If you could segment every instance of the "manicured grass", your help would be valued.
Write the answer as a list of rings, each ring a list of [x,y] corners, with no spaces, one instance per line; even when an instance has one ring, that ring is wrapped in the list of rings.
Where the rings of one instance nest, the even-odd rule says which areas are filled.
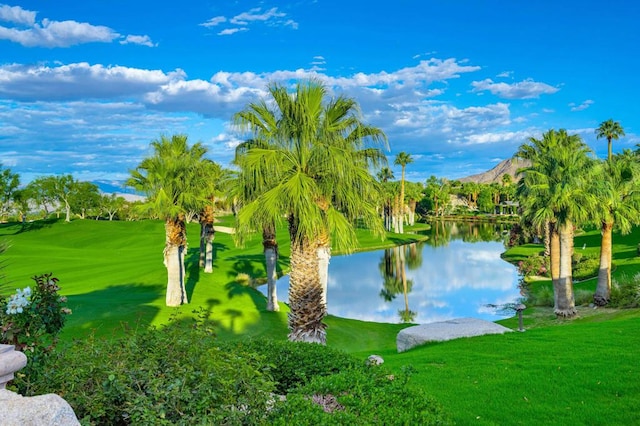
[[[550,311],[538,308],[525,310],[525,332],[473,338],[428,345],[400,354],[395,352],[395,336],[406,325],[370,323],[328,316],[328,344],[363,357],[375,352],[385,357],[385,364],[397,371],[410,364],[416,371],[411,378],[438,399],[458,424],[639,424],[640,420],[636,406],[640,396],[640,370],[636,367],[640,344],[640,310],[597,310],[581,307],[579,320],[557,321]],[[0,239],[12,245],[0,258],[4,260],[6,278],[0,286],[0,293],[5,295],[32,283],[29,277],[50,271],[56,275],[73,311],[63,332],[62,339],[83,338],[94,329],[98,335],[111,336],[124,324],[131,327],[166,323],[172,314],[186,316],[199,309],[209,312],[216,322],[219,339],[238,339],[250,335],[287,339],[287,306],[281,303],[281,313],[267,312],[265,299],[257,290],[236,283],[235,278],[240,271],[258,279],[264,275],[260,236],[251,240],[242,248],[236,247],[230,234],[216,233],[214,274],[203,274],[198,268],[198,224],[189,225],[190,248],[187,257],[189,305],[179,308],[164,307],[166,271],[162,263],[164,228],[161,221],[126,222],[78,221],[69,223],[59,221],[35,222],[25,229],[19,224],[0,224]],[[640,259],[635,255],[640,233],[637,229],[629,236],[614,235],[614,277],[640,272]],[[598,250],[600,232],[592,230],[576,237],[575,250]],[[281,272],[287,269],[289,251],[285,229],[280,234]],[[532,245],[507,251],[505,260],[541,251],[542,247]],[[366,248],[379,247],[379,240],[362,236],[361,241]],[[390,234],[384,244],[393,244],[411,237]],[[513,329],[517,328],[517,320],[512,318],[500,322]],[[596,281],[590,280],[579,285],[593,290]]]

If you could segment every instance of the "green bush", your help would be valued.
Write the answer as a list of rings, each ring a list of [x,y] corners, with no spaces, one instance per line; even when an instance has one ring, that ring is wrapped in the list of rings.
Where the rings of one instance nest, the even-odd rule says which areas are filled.
[[[622,276],[618,279],[613,281],[611,291],[609,306],[617,308],[636,308],[640,307],[640,274],[637,274],[632,277],[626,275]]]
[[[443,411],[440,405],[420,388],[411,385],[408,374],[402,374],[397,377],[390,375],[380,366],[365,369],[355,369],[328,376],[316,377],[306,385],[295,390],[288,395],[286,401],[277,403],[267,419],[270,425],[350,425],[435,425],[450,424],[449,418]]]
[[[573,265],[573,269],[572,273],[573,279],[578,281],[587,279],[592,278],[598,275],[599,266],[600,262],[598,254],[594,253],[595,254],[588,254],[579,256],[579,261]]]
[[[29,394],[58,393],[70,403],[79,419],[85,424],[108,425],[149,424],[242,424],[247,417],[257,424],[265,414],[274,386],[265,370],[262,357],[252,352],[238,350],[231,352],[218,348],[215,344],[215,337],[204,322],[174,322],[162,328],[128,332],[126,337],[110,341],[91,337],[64,348],[47,361],[37,383],[30,383]]]
[[[533,306],[540,306],[553,307],[555,302],[554,297],[554,292],[552,286],[542,285],[532,289],[529,286],[526,290],[526,304]]]
[[[285,394],[296,387],[306,384],[314,377],[331,375],[347,369],[351,369],[360,366],[364,368],[364,363],[349,354],[323,345],[265,339],[248,339],[242,341],[224,344],[223,348],[228,351],[242,351],[259,353],[270,366],[270,375],[276,383],[276,393]]]

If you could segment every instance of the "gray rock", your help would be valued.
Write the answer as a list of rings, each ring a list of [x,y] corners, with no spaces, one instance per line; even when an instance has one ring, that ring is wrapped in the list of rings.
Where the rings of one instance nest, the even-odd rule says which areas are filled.
[[[2,388],[0,392],[0,424],[4,426],[73,426],[80,424],[71,407],[66,401],[59,396],[54,394],[49,394],[31,397],[25,397]]]
[[[428,342],[437,341],[445,341],[463,337],[471,337],[489,334],[501,334],[514,331],[498,324],[488,321],[472,318],[461,318],[447,321],[432,323],[409,327],[400,331],[397,336],[397,348],[398,352],[403,352]]]
[[[380,365],[384,363],[384,360],[381,356],[377,355],[370,355],[367,360],[366,365],[369,366],[376,365]]]

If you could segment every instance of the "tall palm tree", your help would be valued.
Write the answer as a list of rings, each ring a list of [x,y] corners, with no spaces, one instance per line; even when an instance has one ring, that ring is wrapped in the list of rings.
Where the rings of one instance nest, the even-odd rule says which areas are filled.
[[[612,160],[612,140],[618,140],[620,136],[625,136],[625,132],[619,122],[609,119],[610,120],[603,121],[595,131],[597,139],[606,138],[608,142],[608,162],[610,163]]]
[[[598,177],[594,180],[599,200],[598,207],[601,223],[601,243],[600,262],[597,285],[594,297],[594,304],[601,306],[606,305],[609,301],[611,290],[612,244],[614,226],[623,234],[630,233],[633,224],[638,224],[640,213],[640,171],[636,156],[629,150],[625,150],[620,154],[614,155],[612,160],[608,162],[606,167],[600,167]]]
[[[250,105],[234,117],[237,123],[257,137],[265,126],[265,120],[274,131],[269,137],[269,143],[248,148],[242,158],[245,175],[254,177],[264,189],[255,199],[243,206],[238,215],[238,231],[245,234],[261,224],[281,221],[284,214],[287,218],[291,243],[289,304],[289,340],[326,343],[326,326],[322,321],[326,313],[326,305],[323,301],[320,258],[327,253],[333,240],[337,248],[348,251],[355,247],[356,241],[354,224],[357,220],[382,236],[384,231],[376,209],[378,202],[377,183],[371,174],[371,167],[382,164],[386,158],[376,146],[366,147],[365,142],[387,142],[382,130],[363,124],[357,113],[357,103],[352,99],[341,96],[327,101],[327,89],[317,79],[296,84],[295,93],[289,93],[284,86],[276,84],[269,86],[271,106],[264,101]],[[273,164],[277,179],[264,176],[264,164]],[[255,112],[261,105],[267,108],[261,117]]]
[[[399,229],[400,233],[403,233],[404,211],[405,202],[404,198],[405,182],[405,171],[407,165],[413,162],[411,155],[403,151],[397,154],[394,161],[395,165],[401,165],[401,186],[399,202],[400,203],[399,220]]]
[[[555,305],[554,310],[557,316],[572,317],[577,313],[573,294],[571,263],[573,251],[573,226],[587,221],[596,203],[596,197],[589,188],[590,176],[593,163],[589,156],[591,151],[577,135],[568,135],[565,130],[556,131],[552,129],[542,135],[542,139],[530,138],[527,144],[522,145],[517,153],[517,157],[530,160],[532,165],[518,171],[524,175],[519,185],[518,191],[524,212],[524,216],[528,217],[535,226],[541,227],[549,223],[551,230],[551,271],[554,290]]]
[[[391,189],[390,181],[395,178],[392,171],[389,167],[384,167],[376,174],[377,178],[381,184],[382,193],[383,199],[383,219],[385,230],[390,231],[392,230],[392,204],[393,192]]]
[[[145,193],[147,198],[140,208],[165,221],[165,236],[164,261],[168,275],[166,301],[166,306],[178,306],[188,302],[185,284],[185,267],[184,262],[187,240],[185,220],[185,213],[203,204],[203,174],[200,169],[206,148],[199,143],[189,146],[186,135],[174,135],[170,138],[164,136],[151,142],[153,155],[144,159],[131,173],[127,185]]]
[[[214,223],[215,219],[215,206],[216,196],[221,195],[221,187],[226,174],[220,165],[210,160],[204,159],[202,165],[201,172],[203,173],[202,180],[204,186],[202,196],[203,204],[200,208],[198,215],[198,219],[200,224],[200,253],[199,266],[202,267],[205,273],[213,273],[213,242],[215,235]]]

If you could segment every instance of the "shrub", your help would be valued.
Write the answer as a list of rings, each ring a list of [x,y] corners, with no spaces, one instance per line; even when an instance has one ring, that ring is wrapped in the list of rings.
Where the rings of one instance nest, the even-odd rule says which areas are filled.
[[[572,275],[574,280],[583,280],[591,278],[597,276],[600,264],[599,255],[594,253],[595,254],[587,254],[577,257],[578,262],[573,265]]]
[[[283,341],[259,338],[261,339],[250,339],[223,344],[223,349],[231,352],[240,351],[255,352],[261,355],[270,366],[270,375],[276,383],[276,393],[285,394],[289,391],[308,382],[316,376],[328,376],[344,370],[363,366],[362,362],[356,358],[344,352],[323,345],[298,342]]]
[[[31,383],[30,394],[57,393],[67,400],[83,423],[102,425],[149,424],[241,424],[248,415],[257,422],[264,416],[274,385],[266,373],[262,358],[255,353],[239,350],[231,352],[216,347],[215,338],[207,323],[201,320],[195,323],[174,320],[163,328],[136,331],[128,330],[125,337],[110,341],[93,337],[66,347],[50,358],[38,383]]]
[[[640,274],[637,274],[632,277],[626,276],[627,275],[622,276],[618,279],[613,281],[611,291],[609,306],[619,308],[635,308],[640,307]]]
[[[584,289],[579,289],[574,292],[574,296],[575,304],[579,306],[582,305],[588,305],[593,302],[593,291]]]
[[[35,282],[33,290],[29,287],[22,289],[17,289],[16,293],[7,298],[0,296],[0,343],[15,345],[17,350],[39,354],[50,351],[57,341],[57,336],[63,327],[67,316],[72,311],[66,307],[66,298],[58,294],[58,279],[54,277],[52,273],[32,277]]]
[[[554,296],[554,292],[552,287],[546,285],[537,286],[534,290],[527,286],[526,293],[526,304],[533,306],[540,306],[553,307],[555,302]]]
[[[277,403],[275,407],[270,413],[268,423],[274,425],[345,425],[352,424],[375,425],[419,425],[450,424],[449,420],[438,403],[429,396],[420,388],[412,386],[409,382],[409,372],[404,372],[396,377],[389,374],[381,365],[366,369],[354,369],[328,376],[319,376],[314,378],[307,384],[290,393],[285,401]]]
[[[535,275],[542,276],[549,276],[549,271],[548,258],[545,257],[538,254],[535,254],[528,257],[524,260],[518,262],[518,271],[523,277]]]

